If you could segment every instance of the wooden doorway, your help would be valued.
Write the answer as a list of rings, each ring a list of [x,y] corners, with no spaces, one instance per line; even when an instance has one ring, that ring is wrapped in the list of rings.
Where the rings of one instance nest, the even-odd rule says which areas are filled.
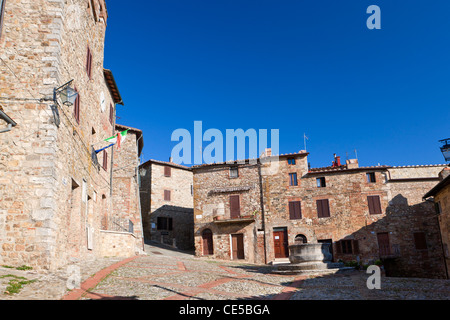
[[[213,255],[214,252],[213,247],[213,235],[211,230],[209,229],[205,229],[202,233],[202,239],[203,255]]]
[[[289,256],[288,243],[288,239],[287,228],[274,228],[273,233],[275,258],[286,258]]]
[[[232,259],[234,260],[241,259],[245,259],[244,250],[244,239],[243,234],[233,234],[231,235],[232,239]]]
[[[379,248],[380,257],[383,257],[388,256],[392,253],[390,253],[390,248],[389,235],[386,231],[385,233],[378,233],[377,236]]]

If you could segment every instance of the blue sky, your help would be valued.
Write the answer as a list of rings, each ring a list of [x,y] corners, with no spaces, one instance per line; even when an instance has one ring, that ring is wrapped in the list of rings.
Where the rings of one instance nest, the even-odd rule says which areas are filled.
[[[126,106],[118,106],[118,123],[138,128],[144,131],[143,159],[169,160],[172,148],[178,143],[170,141],[172,132],[180,127],[193,131],[194,121],[202,121],[204,130],[215,127],[225,133],[225,129],[280,129],[280,153],[290,153],[304,149],[303,134],[308,135],[307,148],[312,167],[330,166],[334,152],[344,158],[354,158],[356,148],[360,165],[420,165],[444,163],[438,140],[450,137],[450,2],[446,0],[426,1],[347,0],[343,1],[281,0],[142,0],[126,6],[122,1],[109,0],[107,4],[109,16],[105,52],[105,67],[112,70]],[[366,27],[367,7],[374,4],[381,8],[381,30],[370,30]]]

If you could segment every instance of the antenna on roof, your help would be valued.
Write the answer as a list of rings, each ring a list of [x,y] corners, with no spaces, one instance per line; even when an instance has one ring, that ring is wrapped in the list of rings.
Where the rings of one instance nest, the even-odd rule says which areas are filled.
[[[358,159],[357,151],[358,150],[354,149],[356,159]]]
[[[306,133],[304,133],[304,147],[305,151],[307,151],[306,142],[306,140],[310,140],[309,139],[306,135]]]

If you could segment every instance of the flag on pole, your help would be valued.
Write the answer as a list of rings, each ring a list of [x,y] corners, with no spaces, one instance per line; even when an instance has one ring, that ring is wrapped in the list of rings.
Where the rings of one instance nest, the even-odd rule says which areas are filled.
[[[121,143],[126,139],[129,129],[126,130],[121,132],[111,137],[104,140],[105,141],[110,142],[114,144],[118,143],[117,144],[118,149],[120,149]]]
[[[98,150],[95,150],[95,153],[98,153],[116,144],[117,144],[119,150],[121,145],[127,136],[129,129],[126,130],[121,132],[120,132],[113,136],[104,140],[105,141],[110,143],[109,145],[105,147]]]

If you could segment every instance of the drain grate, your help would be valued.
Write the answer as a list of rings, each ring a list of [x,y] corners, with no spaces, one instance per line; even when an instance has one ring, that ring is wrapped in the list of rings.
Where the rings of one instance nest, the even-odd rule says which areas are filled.
[[[151,251],[151,253],[156,254],[162,255],[162,253],[160,252],[155,251]]]

